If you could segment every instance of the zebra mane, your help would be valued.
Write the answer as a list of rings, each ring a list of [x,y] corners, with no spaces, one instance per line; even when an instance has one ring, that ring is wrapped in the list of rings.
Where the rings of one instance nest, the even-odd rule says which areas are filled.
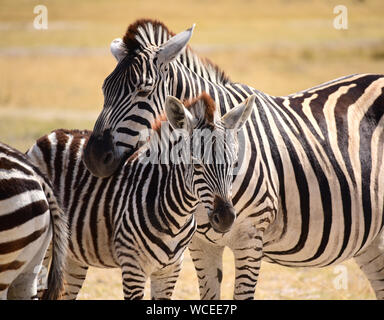
[[[123,42],[129,54],[141,49],[152,46],[160,46],[176,34],[169,30],[165,24],[157,20],[147,19],[140,19],[129,25],[123,38]],[[181,63],[199,75],[205,77],[208,75],[209,79],[214,82],[224,84],[230,81],[229,77],[215,64],[208,59],[199,57],[191,48],[188,44],[186,50],[177,58]],[[201,66],[205,67],[205,73],[201,70]],[[200,62],[197,66],[195,61]]]
[[[216,111],[216,105],[213,99],[205,92],[193,99],[187,100],[183,102],[184,106],[188,109],[195,118],[199,120],[199,123],[204,122],[204,124],[212,129],[214,128],[214,123]],[[152,130],[156,131],[160,136],[162,122],[167,120],[165,112],[162,112],[154,121],[152,124]]]
[[[212,131],[215,127],[216,105],[214,101],[209,94],[204,92],[196,98],[187,100],[183,102],[184,105],[198,121],[198,125],[201,129],[202,127],[211,129]],[[164,110],[160,115],[156,117],[152,124],[152,129],[161,139],[161,131],[162,123],[167,120]],[[147,143],[143,143],[127,160],[128,164],[129,163],[136,159],[140,154],[143,151],[141,150],[146,148]],[[152,136],[146,141],[149,142]]]

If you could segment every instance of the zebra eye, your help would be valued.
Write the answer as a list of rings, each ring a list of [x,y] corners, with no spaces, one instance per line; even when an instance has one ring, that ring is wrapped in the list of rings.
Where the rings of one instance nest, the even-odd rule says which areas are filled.
[[[149,95],[151,91],[150,89],[142,89],[138,91],[137,95],[141,97],[145,97]]]
[[[201,169],[202,167],[202,165],[197,163],[195,163],[193,164],[195,169]]]
[[[192,162],[195,169],[201,169],[202,167],[201,161],[198,159],[194,157],[192,157]]]

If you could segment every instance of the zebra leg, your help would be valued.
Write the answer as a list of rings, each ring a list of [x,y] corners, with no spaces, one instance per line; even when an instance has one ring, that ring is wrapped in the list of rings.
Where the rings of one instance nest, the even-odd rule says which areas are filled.
[[[22,254],[18,257],[22,261],[15,260],[7,265],[13,267],[8,270],[3,271],[5,275],[4,280],[0,278],[0,299],[23,300],[38,299],[37,292],[38,275],[40,272],[43,258],[43,254],[39,251],[28,263],[25,267],[23,264],[23,258],[25,258],[25,254]],[[44,249],[44,244],[40,246]]]
[[[47,231],[42,237],[25,247],[18,257],[22,261],[28,257],[28,263],[17,271],[19,273],[13,280],[8,289],[7,299],[12,299],[23,300],[38,299],[37,293],[38,277],[41,270],[44,257],[51,241],[52,235],[51,231]]]
[[[46,288],[48,279],[48,273],[49,265],[51,257],[52,249],[52,242],[51,242],[48,248],[43,261],[41,270],[40,271],[38,277],[38,282],[37,293],[39,300],[42,297]]]
[[[199,238],[195,235],[188,247],[191,256],[194,263],[199,283],[200,297],[203,300],[216,300],[220,299],[221,282],[223,273],[222,258],[224,246],[213,245]]]
[[[151,278],[151,295],[153,300],[170,300],[172,296],[177,279],[178,279],[181,268],[182,262],[182,258],[175,263],[171,265],[156,272],[152,273]]]
[[[250,300],[254,299],[255,290],[260,268],[261,264],[262,257],[262,253],[259,248],[251,247],[245,247],[241,249],[237,249],[233,250],[234,255],[235,259],[235,279],[234,296],[234,300]]]
[[[38,275],[28,270],[20,274],[17,278],[11,285],[9,288],[7,298],[10,300],[32,300],[30,299],[36,300],[38,299],[37,294],[37,280]]]
[[[240,237],[230,247],[234,253],[235,263],[235,274],[234,299],[237,300],[249,300],[254,299],[255,290],[257,282],[263,254],[262,248],[263,246],[262,233],[256,229],[249,228],[247,232],[242,233]]]
[[[64,291],[62,299],[69,300],[75,300],[79,292],[82,287],[84,281],[88,270],[88,266],[72,259],[67,257],[64,280],[65,278]]]
[[[130,261],[124,261],[124,260],[120,263],[122,271],[123,291],[125,300],[139,300],[143,299],[144,295],[144,291],[145,285],[147,278],[147,276],[136,261],[128,260]]]
[[[17,277],[12,283],[9,288],[7,297],[8,299],[27,300],[33,299],[38,300],[37,290],[38,280],[38,276],[41,270],[42,266],[43,259],[50,241],[50,237],[46,237],[45,241],[40,241],[40,243],[34,246],[42,249],[38,250],[36,254],[20,273]]]
[[[369,247],[366,248],[362,253],[355,257],[355,260],[367,277],[372,287],[375,292],[377,299],[384,300],[384,229],[376,238]]]

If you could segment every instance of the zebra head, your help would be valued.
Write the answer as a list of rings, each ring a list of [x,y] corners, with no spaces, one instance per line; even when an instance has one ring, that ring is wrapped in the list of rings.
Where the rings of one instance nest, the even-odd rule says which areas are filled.
[[[129,157],[137,149],[141,131],[151,127],[151,123],[162,111],[168,89],[167,84],[169,64],[183,51],[192,35],[193,27],[172,37],[166,27],[159,22],[140,20],[128,28],[127,32],[123,39],[114,39],[111,44],[111,51],[117,61],[117,65],[114,70],[105,80],[103,85],[104,103],[103,109],[96,122],[91,136],[84,151],[84,163],[93,175],[100,177],[107,177],[112,175],[123,161]]]
[[[222,233],[229,231],[236,217],[236,213],[232,203],[232,192],[233,170],[237,162],[239,145],[237,138],[237,133],[249,117],[255,100],[255,95],[249,98],[220,118],[215,110],[215,103],[209,95],[205,93],[185,106],[175,97],[167,97],[165,105],[165,111],[168,121],[174,130],[183,130],[189,133],[189,143],[186,149],[190,150],[189,166],[186,166],[186,176],[190,181],[191,189],[207,210],[209,222],[215,231]]]

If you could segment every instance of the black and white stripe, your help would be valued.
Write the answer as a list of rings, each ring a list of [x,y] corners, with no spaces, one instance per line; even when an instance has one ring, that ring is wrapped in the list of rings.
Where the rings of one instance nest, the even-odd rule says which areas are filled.
[[[67,242],[67,226],[65,218],[53,192],[50,184],[41,173],[23,154],[8,146],[0,143],[0,299],[37,299],[38,275],[41,270],[43,259],[51,240],[53,244],[53,257],[48,280],[48,288],[43,295],[43,299],[56,299],[60,296],[63,284],[63,272]]]
[[[143,299],[146,278],[151,277],[151,296],[156,299],[170,299],[178,276],[183,253],[195,231],[196,225],[193,213],[199,201],[203,202],[205,210],[214,212],[215,203],[220,199],[232,207],[230,200],[232,180],[227,178],[232,176],[233,165],[236,160],[236,143],[226,141],[225,121],[206,119],[207,115],[206,109],[209,98],[205,96],[192,102],[187,111],[179,101],[170,97],[167,102],[180,111],[176,116],[170,119],[175,109],[168,111],[167,116],[173,128],[182,129],[193,129],[185,139],[171,139],[175,130],[162,130],[167,123],[156,121],[157,129],[153,131],[150,140],[131,156],[113,176],[103,179],[94,177],[84,165],[82,159],[82,153],[91,133],[87,131],[65,130],[57,130],[39,139],[27,153],[31,160],[50,178],[66,209],[71,233],[67,266],[65,298],[75,299],[85,278],[89,266],[108,268],[118,267],[122,269],[124,295],[126,299]],[[176,163],[154,162],[148,161],[149,157],[158,160],[165,154],[157,152],[165,145],[178,146],[180,151],[188,147],[197,131],[207,129],[215,140],[205,150],[216,147],[220,150],[225,150],[225,161],[220,164],[204,162],[205,151],[193,161]],[[180,118],[183,109],[190,117]]]
[[[221,256],[224,246],[232,248],[235,258],[236,274],[234,299],[253,299],[262,257],[268,261],[289,266],[327,266],[354,257],[371,282],[378,298],[384,298],[383,211],[383,143],[384,79],[382,75],[364,74],[344,77],[286,97],[273,97],[240,83],[233,82],[212,64],[199,58],[192,50],[185,46],[191,35],[191,29],[174,36],[161,22],[140,20],[130,26],[123,40],[116,41],[118,66],[104,82],[105,105],[95,125],[94,137],[101,137],[107,131],[112,147],[99,155],[102,160],[107,153],[115,155],[110,167],[94,160],[86,164],[97,174],[109,175],[125,153],[131,153],[139,141],[138,131],[147,125],[147,120],[159,114],[165,95],[170,94],[182,99],[193,97],[203,91],[208,92],[220,107],[222,114],[250,95],[257,95],[254,111],[243,133],[245,144],[241,165],[242,171],[234,178],[233,201],[237,214],[237,219],[231,231],[223,235],[211,228],[204,212],[197,209],[197,233],[189,246],[199,278],[201,298],[219,299],[222,268]],[[178,56],[173,54],[167,60],[163,53],[178,50]],[[85,156],[92,160],[91,150],[86,150]]]

